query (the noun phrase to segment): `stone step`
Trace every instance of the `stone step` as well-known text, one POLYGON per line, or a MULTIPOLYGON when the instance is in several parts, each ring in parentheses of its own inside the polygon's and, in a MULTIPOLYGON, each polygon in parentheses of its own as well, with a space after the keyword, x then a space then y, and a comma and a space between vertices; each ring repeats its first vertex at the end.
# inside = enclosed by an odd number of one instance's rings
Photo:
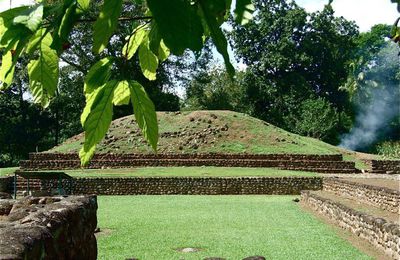
POLYGON ((310 209, 318 215, 328 220, 338 226, 349 231, 355 235, 368 242, 377 249, 388 256, 394 259, 400 259, 400 228, 398 214, 388 212, 358 201, 349 200, 328 192, 320 191, 302 191, 301 196, 301 202, 305 207, 310 209))
MULTIPOLYGON (((377 185, 373 185, 361 183, 356 180, 352 181, 350 179, 346 180, 339 178, 324 178, 323 183, 323 191, 330 192, 338 196, 355 201, 359 203, 364 203, 381 209, 389 212, 394 213, 400 214, 400 190, 395 190, 390 188, 377 185)), ((396 182, 395 179, 391 181, 396 182)))

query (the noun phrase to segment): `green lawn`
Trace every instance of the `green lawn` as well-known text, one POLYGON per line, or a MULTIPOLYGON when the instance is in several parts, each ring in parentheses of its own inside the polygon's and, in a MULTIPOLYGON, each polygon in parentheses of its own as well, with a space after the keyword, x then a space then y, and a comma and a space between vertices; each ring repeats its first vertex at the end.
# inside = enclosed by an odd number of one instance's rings
POLYGON ((145 177, 180 177, 185 176, 198 177, 221 176, 269 176, 273 177, 292 176, 317 176, 316 173, 297 171, 282 170, 271 168, 253 168, 231 167, 145 167, 141 168, 108 169, 100 169, 72 170, 64 171, 69 175, 75 177, 138 177, 136 176, 145 177))
POLYGON ((18 169, 20 168, 18 167, 11 167, 7 168, 0 168, 0 176, 4 176, 12 174, 18 169))
POLYGON ((331 227, 324 224, 313 216, 300 208, 298 203, 292 202, 293 196, 119 196, 99 196, 98 201, 98 226, 107 233, 98 237, 98 245, 99 259, 116 259, 137 258, 142 260, 151 259, 202 259, 206 257, 222 257, 228 259, 241 259, 248 256, 261 255, 269 259, 372 259, 359 251, 346 241, 338 237, 331 227), (188 247, 202 248, 201 252, 191 253, 178 252, 174 249, 188 247))

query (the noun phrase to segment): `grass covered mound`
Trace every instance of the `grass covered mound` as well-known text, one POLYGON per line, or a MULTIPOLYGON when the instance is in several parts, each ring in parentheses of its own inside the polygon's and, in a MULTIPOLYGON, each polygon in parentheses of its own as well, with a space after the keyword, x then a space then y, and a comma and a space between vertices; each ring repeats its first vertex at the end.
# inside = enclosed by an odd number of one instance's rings
POLYGON ((331 227, 324 224, 311 215, 300 208, 299 204, 292 201, 293 196, 119 196, 99 196, 98 222, 101 232, 97 235, 99 259, 126 259, 130 258, 145 259, 203 259, 207 257, 221 257, 227 259, 242 259, 249 256, 261 255, 269 259, 372 259, 356 249, 348 242, 338 237, 331 227), (198 252, 181 252, 188 248, 200 249, 198 252))
MULTIPOLYGON (((190 111, 185 112, 158 112, 159 131, 160 135, 158 153, 165 153, 251 153, 255 154, 278 153, 317 154, 332 154, 343 153, 343 150, 315 139, 293 134, 263 121, 241 113, 226 111, 190 111)), ((143 138, 133 116, 128 116, 113 121, 105 138, 98 146, 97 153, 154 153, 143 138)), ((60 145, 53 148, 48 152, 78 152, 83 142, 84 135, 80 134, 69 139, 60 145)))

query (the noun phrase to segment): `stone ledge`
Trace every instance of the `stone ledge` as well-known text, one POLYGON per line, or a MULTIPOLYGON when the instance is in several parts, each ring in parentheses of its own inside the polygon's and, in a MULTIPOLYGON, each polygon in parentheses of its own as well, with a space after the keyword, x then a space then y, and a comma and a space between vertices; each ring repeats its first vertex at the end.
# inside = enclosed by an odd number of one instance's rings
POLYGON ((97 255, 97 245, 94 233, 97 223, 96 213, 97 207, 97 201, 95 196, 69 196, 67 197, 28 197, 18 200, 0 200, 0 259, 92 259, 96 259, 97 255))
MULTIPOLYGON (((187 166, 201 166, 234 167, 270 167, 282 169, 298 170, 302 170, 318 172, 351 173, 357 172, 354 162, 342 161, 308 161, 286 160, 271 160, 249 159, 128 159, 102 160, 92 159, 87 168, 97 169, 106 167, 115 168, 138 167, 142 167, 151 166, 156 167, 187 166)), ((25 160, 20 162, 21 169, 34 170, 44 169, 48 170, 63 169, 76 169, 81 167, 79 160, 25 160)))
MULTIPOLYGON (((343 159, 342 154, 330 154, 326 155, 310 154, 254 154, 240 153, 236 154, 222 153, 186 153, 178 154, 174 153, 156 154, 115 154, 111 153, 105 154, 94 154, 93 160, 110 160, 133 159, 248 159, 271 160, 306 160, 319 161, 317 160, 326 161, 342 161, 343 159)), ((79 160, 78 153, 29 153, 29 160, 79 160)))
POLYGON ((358 200, 387 211, 400 214, 400 191, 395 190, 387 188, 364 184, 352 182, 347 180, 343 180, 336 178, 323 178, 323 190, 332 192, 339 195, 353 198, 354 200, 358 200))
MULTIPOLYGON (((126 177, 124 178, 74 178, 71 183, 67 180, 63 183, 67 193, 76 194, 118 195, 190 195, 234 195, 257 194, 294 195, 299 195, 301 190, 307 189, 314 190, 318 190, 322 189, 322 177, 126 177)), ((40 189, 49 192, 57 187, 57 181, 42 181, 40 189)))
POLYGON ((400 259, 400 225, 390 222, 389 222, 384 219, 375 217, 355 210, 341 204, 314 194, 310 191, 301 191, 301 201, 318 213, 323 215, 334 221, 338 226, 351 232, 361 238, 366 240, 376 248, 394 259, 400 259))

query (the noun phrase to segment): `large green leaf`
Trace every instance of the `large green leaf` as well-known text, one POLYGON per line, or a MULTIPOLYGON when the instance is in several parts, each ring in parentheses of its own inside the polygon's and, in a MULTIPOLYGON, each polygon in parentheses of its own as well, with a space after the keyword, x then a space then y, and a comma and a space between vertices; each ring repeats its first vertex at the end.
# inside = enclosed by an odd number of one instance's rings
POLYGON ((44 108, 48 105, 52 96, 54 96, 55 92, 57 88, 59 68, 58 67, 58 57, 56 51, 50 48, 52 41, 52 37, 45 29, 41 29, 41 33, 45 34, 39 46, 39 58, 36 60, 31 60, 28 65, 28 72, 31 92, 35 103, 40 103, 44 108))
POLYGON ((200 51, 203 45, 203 29, 199 15, 198 15, 194 5, 191 5, 190 1, 184 0, 148 0, 147 2, 158 28, 158 30, 164 41, 173 54, 182 55, 185 49, 189 48, 194 51, 200 51))
POLYGON ((236 0, 236 6, 234 11, 236 24, 237 23, 243 25, 244 25, 249 22, 252 18, 252 15, 255 9, 254 5, 253 5, 251 0, 236 0))
POLYGON ((28 40, 31 35, 29 34, 22 34, 17 37, 11 42, 9 44, 4 50, 4 54, 2 60, 2 65, 0 69, 0 89, 4 90, 8 88, 12 82, 16 63, 17 63, 18 59, 22 52, 28 40))
POLYGON ((42 30, 37 30, 35 34, 30 38, 28 44, 26 48, 26 54, 27 52, 30 56, 35 51, 38 46, 40 42, 43 38, 44 35, 42 30))
POLYGON ((101 87, 98 91, 94 92, 95 96, 93 96, 93 102, 87 104, 86 106, 90 106, 90 112, 87 117, 84 121, 83 127, 85 131, 85 141, 83 146, 79 153, 82 165, 85 166, 87 165, 94 154, 95 149, 96 145, 100 142, 105 135, 108 129, 112 119, 113 110, 113 106, 112 102, 114 93, 114 90, 118 83, 116 80, 111 80, 101 87))
POLYGON ((158 136, 158 128, 157 117, 154 105, 152 101, 151 101, 142 85, 135 81, 129 81, 129 84, 131 92, 131 100, 133 105, 135 118, 137 123, 142 131, 143 135, 155 151, 157 150, 158 136))
POLYGON ((114 58, 110 57, 106 57, 97 62, 91 67, 86 76, 84 82, 84 93, 86 96, 92 93, 95 89, 104 84, 108 81, 111 75, 111 69, 114 58))
POLYGON ((85 122, 91 111, 91 109, 99 91, 102 90, 103 85, 86 96, 86 104, 84 108, 80 118, 81 120, 81 125, 84 126, 85 122))
POLYGON ((12 82, 15 66, 13 65, 12 54, 13 56, 12 51, 7 51, 2 57, 2 63, 0 69, 0 90, 5 90, 12 82))
POLYGON ((94 41, 93 46, 93 50, 95 53, 99 53, 108 45, 109 39, 112 35, 117 25, 119 16, 121 12, 122 8, 122 0, 104 0, 104 3, 101 9, 99 16, 94 25, 94 32, 93 39, 94 41))
POLYGON ((122 52, 123 54, 128 60, 131 59, 136 52, 142 42, 144 38, 147 34, 148 33, 145 27, 141 25, 139 25, 139 27, 134 30, 133 34, 129 36, 128 42, 123 46, 122 52))
POLYGON ((124 81, 120 81, 116 87, 114 91, 113 104, 116 106, 124 105, 128 105, 130 101, 130 91, 129 84, 126 80, 124 81))
POLYGON ((235 71, 233 66, 230 61, 229 56, 227 49, 228 45, 227 46, 227 41, 218 23, 216 18, 213 14, 213 10, 212 8, 213 4, 213 0, 200 0, 199 2, 202 13, 210 32, 211 36, 216 47, 218 51, 223 57, 228 74, 233 78, 235 71))
POLYGON ((139 61, 142 72, 145 77, 150 80, 155 80, 156 78, 156 72, 158 65, 158 59, 156 55, 150 50, 149 45, 149 41, 147 37, 142 43, 139 48, 139 61))
POLYGON ((60 54, 63 50, 63 44, 68 41, 68 37, 76 21, 79 17, 79 14, 77 14, 77 2, 74 0, 64 0, 62 5, 59 9, 58 13, 56 15, 56 20, 52 23, 54 23, 53 27, 55 28, 53 31, 53 39, 52 48, 56 50, 60 54))
POLYGON ((151 29, 148 36, 149 40, 149 47, 154 54, 157 55, 158 55, 159 48, 161 40, 161 36, 158 30, 158 27, 156 23, 152 21, 151 25, 151 29))
POLYGON ((169 56, 170 55, 170 51, 166 45, 164 43, 162 39, 159 46, 158 55, 159 61, 162 62, 166 60, 169 56))
POLYGON ((23 25, 19 24, 15 25, 13 21, 15 17, 27 11, 30 7, 25 6, 14 8, 0 13, 0 48, 5 47, 9 47, 10 45, 15 43, 15 39, 20 37, 24 34, 29 34, 30 30, 23 25))
POLYGON ((24 13, 17 16, 13 19, 13 23, 16 24, 22 24, 26 26, 27 28, 33 32, 35 32, 38 28, 42 21, 43 15, 43 5, 41 4, 37 6, 28 10, 24 13))
POLYGON ((89 9, 90 4, 90 0, 77 0, 78 7, 77 11, 79 14, 82 13, 87 12, 89 9))
POLYGON ((75 23, 78 16, 76 13, 77 6, 75 2, 66 9, 65 13, 62 18, 58 31, 58 34, 60 38, 63 42, 67 41, 69 35, 75 23))

